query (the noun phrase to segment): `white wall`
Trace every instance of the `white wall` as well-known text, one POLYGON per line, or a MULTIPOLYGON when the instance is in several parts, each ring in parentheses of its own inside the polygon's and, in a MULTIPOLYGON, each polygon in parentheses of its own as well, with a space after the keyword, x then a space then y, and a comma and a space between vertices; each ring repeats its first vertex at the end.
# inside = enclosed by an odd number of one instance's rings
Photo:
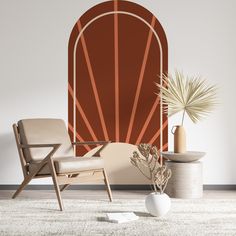
MULTIPOLYGON (((22 175, 13 136, 11 124, 22 118, 35 117, 55 117, 62 118, 67 121, 67 46, 70 33, 75 22, 85 11, 97 3, 102 2, 97 0, 33 0, 0 0, 0 107, 1 111, 0 122, 0 184, 19 184, 22 179, 22 175)), ((154 13, 163 25, 167 35, 169 46, 169 68, 172 73, 175 68, 182 69, 186 74, 201 75, 208 79, 210 83, 216 83, 219 87, 219 106, 209 118, 195 126, 187 119, 186 126, 188 138, 188 149, 206 151, 207 155, 203 158, 204 166, 204 184, 236 184, 236 173, 235 169, 236 163, 235 149, 236 143, 236 128, 234 103, 236 99, 235 89, 236 85, 235 71, 236 65, 236 18, 235 14, 236 0, 180 0, 176 1, 170 0, 135 0, 154 13)), ((170 126, 180 122, 178 116, 170 119, 170 126)), ((39 180, 31 183, 50 183, 46 180, 40 181, 39 180)), ((170 148, 173 144, 173 138, 170 134, 170 148)))

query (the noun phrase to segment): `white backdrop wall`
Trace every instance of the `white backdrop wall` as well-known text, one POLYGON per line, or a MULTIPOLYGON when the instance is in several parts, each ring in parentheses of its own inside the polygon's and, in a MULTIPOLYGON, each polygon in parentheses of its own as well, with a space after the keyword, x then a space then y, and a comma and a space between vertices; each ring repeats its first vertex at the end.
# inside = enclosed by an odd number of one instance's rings
MULTIPOLYGON (((77 19, 89 8, 103 1, 95 0, 20 0, 0 0, 0 107, 1 111, 0 122, 0 184, 19 184, 22 180, 22 174, 12 131, 12 124, 21 118, 38 117, 55 117, 67 120, 67 50, 69 35, 77 19)), ((236 145, 236 124, 235 119, 236 113, 234 107, 236 99, 235 89, 236 85, 235 71, 236 65, 236 17, 235 13, 236 5, 236 0, 180 0, 176 1, 170 0, 137 0, 133 2, 141 4, 155 14, 163 26, 167 35, 169 47, 169 69, 171 73, 177 68, 190 75, 202 75, 211 83, 217 84, 219 88, 219 106, 207 119, 196 125, 187 120, 185 125, 188 137, 188 149, 206 151, 207 155, 203 158, 204 166, 204 184, 236 184, 236 173, 235 169, 236 163, 235 149, 236 145)), ((170 119, 169 127, 180 122, 180 117, 176 116, 170 119)), ((50 180, 38 180, 31 183, 43 184, 50 183, 50 180)), ((170 150, 173 146, 173 136, 169 135, 170 150)))

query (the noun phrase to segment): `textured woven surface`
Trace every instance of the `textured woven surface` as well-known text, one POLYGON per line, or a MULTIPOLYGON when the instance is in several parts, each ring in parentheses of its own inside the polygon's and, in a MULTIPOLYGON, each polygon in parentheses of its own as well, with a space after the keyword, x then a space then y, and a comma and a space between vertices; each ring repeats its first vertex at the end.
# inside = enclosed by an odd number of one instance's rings
POLYGON ((225 200, 221 199, 173 200, 171 210, 165 217, 161 218, 151 217, 146 211, 144 205, 144 200, 133 200, 129 199, 115 200, 111 203, 106 200, 100 200, 94 201, 67 199, 64 200, 65 209, 64 213, 59 211, 57 201, 52 199, 34 200, 30 199, 20 200, 0 200, 0 235, 143 235, 141 236, 149 235, 218 235, 236 235, 236 200, 229 199, 225 200), (124 212, 126 211, 132 211, 139 215, 140 219, 134 222, 119 224, 104 222, 105 212, 124 212))

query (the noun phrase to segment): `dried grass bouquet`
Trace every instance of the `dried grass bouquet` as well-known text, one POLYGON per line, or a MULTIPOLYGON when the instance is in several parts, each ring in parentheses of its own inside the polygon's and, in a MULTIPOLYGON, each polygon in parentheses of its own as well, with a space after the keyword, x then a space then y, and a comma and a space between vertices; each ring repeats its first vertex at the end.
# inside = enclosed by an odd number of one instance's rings
POLYGON ((159 192, 158 191, 159 188, 161 194, 163 193, 167 185, 168 181, 171 176, 171 170, 167 169, 166 165, 160 164, 160 158, 159 153, 156 146, 152 146, 151 144, 141 144, 139 145, 138 146, 138 153, 137 151, 133 152, 133 156, 130 158, 132 163, 145 177, 151 181, 153 187, 155 192, 159 192))

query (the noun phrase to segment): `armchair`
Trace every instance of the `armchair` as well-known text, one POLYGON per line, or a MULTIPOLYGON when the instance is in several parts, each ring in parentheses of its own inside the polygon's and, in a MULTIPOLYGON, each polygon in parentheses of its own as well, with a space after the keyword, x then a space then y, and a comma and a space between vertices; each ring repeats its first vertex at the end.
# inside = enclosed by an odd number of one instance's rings
POLYGON ((64 209, 60 192, 66 189, 70 185, 79 181, 83 182, 90 181, 96 181, 101 180, 105 183, 110 201, 112 201, 112 195, 108 180, 104 166, 104 160, 100 157, 100 153, 110 142, 103 141, 93 142, 75 142, 71 143, 64 121, 59 119, 26 119, 18 121, 18 124, 13 124, 13 128, 17 147, 24 177, 23 181, 15 193, 12 198, 16 197, 32 179, 41 178, 52 177, 53 182, 61 212, 64 209), (95 145, 100 144, 102 145, 98 151, 92 157, 76 157, 74 153, 74 145, 95 145), (58 187, 62 185, 61 189, 58 187))

